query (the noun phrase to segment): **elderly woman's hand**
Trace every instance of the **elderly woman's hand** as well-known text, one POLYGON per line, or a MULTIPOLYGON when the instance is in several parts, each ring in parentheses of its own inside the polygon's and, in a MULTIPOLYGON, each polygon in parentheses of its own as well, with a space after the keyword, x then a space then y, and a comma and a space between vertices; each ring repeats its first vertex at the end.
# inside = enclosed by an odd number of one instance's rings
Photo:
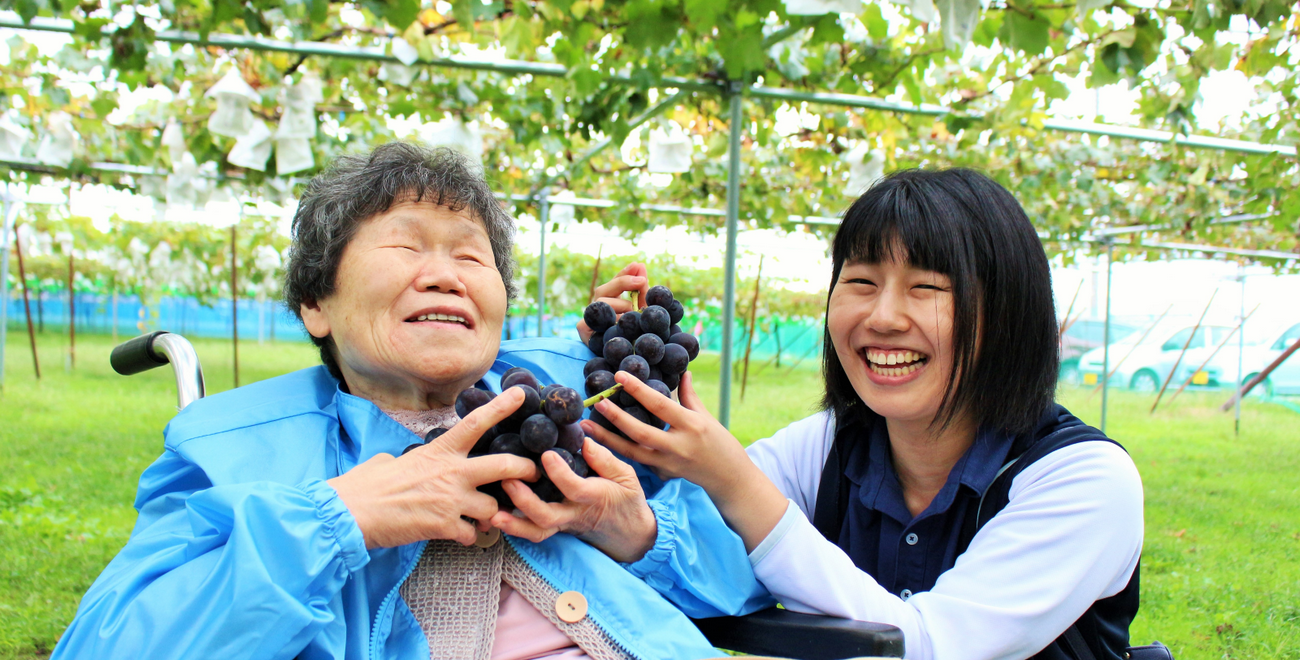
MULTIPOLYGON (((595 288, 591 303, 602 301, 611 305, 614 311, 618 315, 644 307, 649 286, 647 268, 643 263, 635 262, 626 266, 611 280, 595 288), (637 300, 633 302, 622 297, 623 293, 637 291, 637 300)), ((589 338, 592 332, 583 319, 577 322, 577 329, 584 344, 589 338)))
POLYGON ((536 465, 527 458, 505 454, 467 458, 468 452, 485 431, 517 409, 523 401, 522 391, 512 387, 469 415, 440 437, 400 457, 380 454, 327 482, 334 488, 357 522, 369 548, 397 546, 428 539, 452 539, 469 546, 477 537, 476 526, 464 518, 474 519, 483 530, 498 511, 497 501, 491 496, 477 491, 478 486, 506 479, 537 479, 536 465))
POLYGON ((604 447, 588 438, 583 446, 583 456, 596 475, 584 479, 575 474, 554 451, 543 454, 542 461, 549 477, 567 498, 563 503, 546 504, 525 484, 517 480, 508 480, 502 484, 525 519, 501 510, 490 522, 508 534, 539 542, 560 531, 578 536, 617 561, 633 562, 639 559, 653 546, 657 532, 657 524, 634 470, 604 447))

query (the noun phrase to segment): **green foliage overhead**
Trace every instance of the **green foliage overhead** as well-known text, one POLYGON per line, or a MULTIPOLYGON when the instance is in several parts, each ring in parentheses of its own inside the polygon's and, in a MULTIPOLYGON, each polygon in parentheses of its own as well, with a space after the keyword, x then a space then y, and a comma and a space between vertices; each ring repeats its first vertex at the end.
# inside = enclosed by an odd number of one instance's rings
MULTIPOLYGON (((1050 249, 1074 249, 1080 236, 1100 225, 1172 224, 1164 238, 1277 250, 1297 250, 1300 169, 1292 156, 1242 154, 1068 134, 1042 129, 1051 104, 1070 95, 1069 78, 1094 87, 1123 83, 1140 94, 1139 123, 1182 134, 1217 132, 1195 122, 1204 79, 1216 72, 1241 71, 1275 111, 1251 114, 1227 137, 1294 145, 1300 142, 1300 6, 1292 0, 1160 0, 1154 3, 1039 0, 865 2, 857 14, 790 15, 782 0, 369 0, 354 4, 313 0, 169 0, 131 4, 50 0, 0 0, 0 10, 72 19, 77 31, 68 47, 49 55, 17 37, 8 40, 9 61, 0 72, 0 107, 16 107, 12 120, 41 136, 55 110, 71 113, 80 141, 70 175, 163 194, 162 178, 92 172, 87 163, 109 161, 188 172, 161 140, 169 120, 180 126, 197 171, 248 194, 282 198, 291 192, 272 155, 264 173, 230 163, 234 139, 213 134, 206 124, 217 103, 203 93, 231 69, 254 89, 252 112, 275 132, 287 113, 285 87, 318 77, 324 98, 311 107, 318 125, 309 145, 317 168, 339 154, 407 136, 403 125, 457 119, 478 128, 485 166, 502 191, 528 194, 549 174, 581 196, 619 200, 617 208, 579 211, 581 217, 633 236, 654 224, 683 224, 707 233, 719 231, 720 217, 647 215, 641 203, 721 207, 725 198, 728 81, 946 105, 955 111, 940 117, 753 99, 745 100, 742 217, 754 227, 790 226, 792 216, 838 216, 857 191, 845 190, 853 160, 880 155, 884 168, 966 166, 989 172, 1014 192, 1049 238, 1050 249), (378 48, 416 61, 412 64, 167 43, 156 37, 166 29, 378 48), (693 164, 687 173, 651 176, 646 170, 644 145, 649 129, 675 123, 694 143, 693 164), (559 64, 565 76, 511 75, 430 65, 441 58, 462 55, 559 64), (695 91, 643 127, 630 121, 673 91, 676 78, 718 85, 695 91), (1210 221, 1232 213, 1269 214, 1269 222, 1213 226, 1210 221), (119 107, 123 93, 146 88, 156 93, 129 113, 119 107), (587 149, 607 137, 615 145, 572 169, 587 149)), ((9 170, 9 178, 42 176, 9 170)))

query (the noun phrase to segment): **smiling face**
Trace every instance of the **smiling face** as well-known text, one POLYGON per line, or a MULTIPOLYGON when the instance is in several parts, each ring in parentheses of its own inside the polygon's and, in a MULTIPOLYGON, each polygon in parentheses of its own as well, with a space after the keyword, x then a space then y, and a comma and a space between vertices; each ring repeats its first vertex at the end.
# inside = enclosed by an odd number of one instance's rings
POLYGON ((953 369, 953 324, 954 304, 951 284, 946 276, 892 260, 876 264, 849 262, 844 264, 829 300, 827 325, 836 354, 856 393, 869 408, 889 421, 929 426, 939 412, 953 369))
POLYGON ((490 367, 497 354, 507 303, 506 290, 485 227, 465 213, 428 203, 399 202, 385 212, 363 222, 343 252, 336 278, 337 288, 327 299, 302 304, 303 324, 314 337, 331 336, 339 365, 351 392, 388 409, 420 409, 450 405, 461 390, 473 385, 490 367))

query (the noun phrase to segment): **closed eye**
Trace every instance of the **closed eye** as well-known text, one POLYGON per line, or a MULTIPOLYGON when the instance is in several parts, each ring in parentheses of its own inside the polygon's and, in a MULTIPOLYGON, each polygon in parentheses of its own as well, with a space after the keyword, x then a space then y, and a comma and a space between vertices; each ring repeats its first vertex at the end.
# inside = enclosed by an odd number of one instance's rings
POLYGON ((921 284, 916 286, 913 288, 925 289, 929 290, 942 291, 948 291, 948 289, 943 288, 939 286, 930 284, 921 284))
POLYGON ((847 283, 864 285, 875 286, 875 283, 867 279, 863 278, 856 278, 848 280, 847 279, 847 283))

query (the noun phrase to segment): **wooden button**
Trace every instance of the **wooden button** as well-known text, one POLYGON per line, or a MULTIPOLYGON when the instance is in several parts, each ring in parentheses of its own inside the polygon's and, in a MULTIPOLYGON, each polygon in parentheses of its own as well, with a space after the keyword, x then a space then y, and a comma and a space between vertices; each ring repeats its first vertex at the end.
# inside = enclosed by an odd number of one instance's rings
POLYGON ((570 591, 562 594, 558 597, 555 606, 557 614, 562 621, 569 623, 575 623, 581 620, 586 616, 588 609, 588 604, 586 598, 580 593, 576 591, 570 591))
POLYGON ((480 548, 489 548, 495 545, 500 539, 501 533, 498 528, 492 528, 486 532, 478 532, 474 545, 480 548))

